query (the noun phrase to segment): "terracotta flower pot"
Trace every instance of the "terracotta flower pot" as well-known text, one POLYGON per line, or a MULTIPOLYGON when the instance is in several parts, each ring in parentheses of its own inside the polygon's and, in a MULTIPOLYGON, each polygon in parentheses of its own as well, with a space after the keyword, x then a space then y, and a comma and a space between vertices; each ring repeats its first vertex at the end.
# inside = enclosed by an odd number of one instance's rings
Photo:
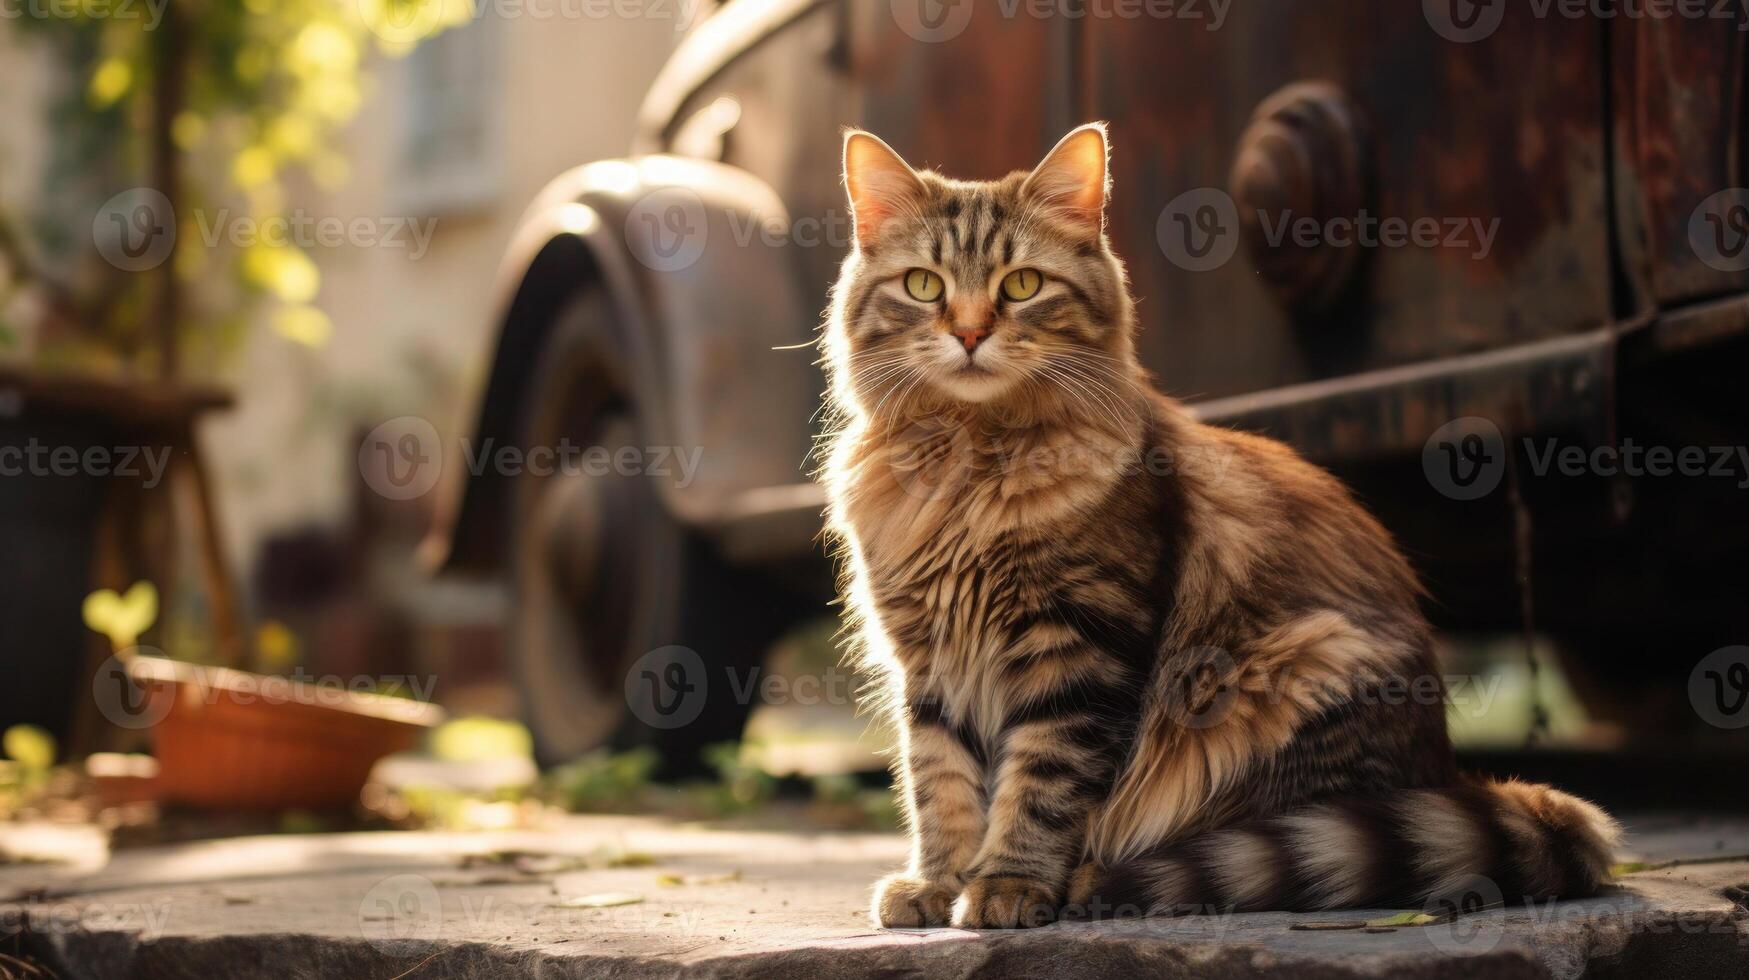
POLYGON ((159 782, 165 800, 204 807, 253 810, 340 809, 354 803, 374 764, 386 755, 415 747, 424 732, 442 719, 442 710, 430 704, 223 668, 200 667, 160 658, 140 657, 130 662, 129 673, 148 690, 149 710, 158 719, 154 727, 154 750, 161 767, 159 782))

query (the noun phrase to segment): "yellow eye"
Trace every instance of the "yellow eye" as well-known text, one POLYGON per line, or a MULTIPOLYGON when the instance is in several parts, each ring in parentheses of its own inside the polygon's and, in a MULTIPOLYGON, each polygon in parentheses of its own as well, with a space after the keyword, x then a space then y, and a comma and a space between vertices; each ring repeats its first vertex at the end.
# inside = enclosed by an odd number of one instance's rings
POLYGON ((1011 301, 1024 301, 1036 295, 1042 286, 1043 278, 1041 273, 1033 269, 1022 269, 1011 272, 1001 282, 1001 293, 1004 298, 1011 301))
POLYGON ((912 298, 922 302, 936 302, 941 296, 944 289, 944 282, 938 274, 924 269, 912 269, 906 273, 904 282, 906 291, 912 298))

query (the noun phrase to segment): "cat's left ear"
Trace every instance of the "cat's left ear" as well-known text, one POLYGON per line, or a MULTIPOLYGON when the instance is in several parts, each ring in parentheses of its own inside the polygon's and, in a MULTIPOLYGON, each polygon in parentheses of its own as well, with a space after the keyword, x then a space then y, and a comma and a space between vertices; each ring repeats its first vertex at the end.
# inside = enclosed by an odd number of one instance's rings
POLYGON ((1105 206, 1109 195, 1108 147, 1106 125, 1102 122, 1092 122, 1077 128, 1063 138, 1024 181, 1022 195, 1031 195, 1050 204, 1071 223, 1094 235, 1102 231, 1105 206))

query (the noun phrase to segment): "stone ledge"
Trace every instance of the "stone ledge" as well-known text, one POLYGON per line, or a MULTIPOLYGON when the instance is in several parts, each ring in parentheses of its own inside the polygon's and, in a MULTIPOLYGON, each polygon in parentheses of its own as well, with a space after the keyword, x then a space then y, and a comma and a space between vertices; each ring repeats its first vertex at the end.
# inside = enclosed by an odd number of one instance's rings
POLYGON ((41 864, 0 869, 5 927, 27 932, 25 945, 66 978, 359 977, 892 977, 1261 977, 1307 980, 1341 977, 1749 976, 1749 859, 1749 823, 1644 822, 1632 844, 1647 859, 1701 861, 1630 874, 1614 892, 1593 899, 1482 912, 1451 923, 1388 931, 1293 929, 1294 924, 1362 923, 1389 913, 1252 914, 1051 926, 1027 931, 981 933, 956 930, 883 931, 869 927, 865 911, 870 882, 903 859, 903 841, 887 836, 754 833, 687 828, 645 818, 569 818, 550 831, 495 834, 371 834, 245 838, 125 852, 84 871, 41 864), (633 902, 596 908, 560 907, 580 900, 633 902))

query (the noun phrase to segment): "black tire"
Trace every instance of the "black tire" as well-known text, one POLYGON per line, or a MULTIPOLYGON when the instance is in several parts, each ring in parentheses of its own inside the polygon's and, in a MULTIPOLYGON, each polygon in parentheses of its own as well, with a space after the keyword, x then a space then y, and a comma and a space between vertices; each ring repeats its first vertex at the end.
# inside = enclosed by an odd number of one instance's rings
MULTIPOLYGON (((764 577, 725 566, 705 538, 677 521, 663 504, 658 476, 606 472, 597 467, 515 475, 508 518, 513 609, 510 656, 539 763, 557 765, 603 745, 622 750, 645 744, 657 749, 664 778, 702 772, 701 748, 738 739, 754 704, 744 694, 782 620, 764 577)), ((521 416, 517 442, 524 448, 561 446, 618 448, 653 446, 629 373, 626 352, 613 333, 609 299, 597 290, 573 300, 555 324, 532 375, 521 416)))

